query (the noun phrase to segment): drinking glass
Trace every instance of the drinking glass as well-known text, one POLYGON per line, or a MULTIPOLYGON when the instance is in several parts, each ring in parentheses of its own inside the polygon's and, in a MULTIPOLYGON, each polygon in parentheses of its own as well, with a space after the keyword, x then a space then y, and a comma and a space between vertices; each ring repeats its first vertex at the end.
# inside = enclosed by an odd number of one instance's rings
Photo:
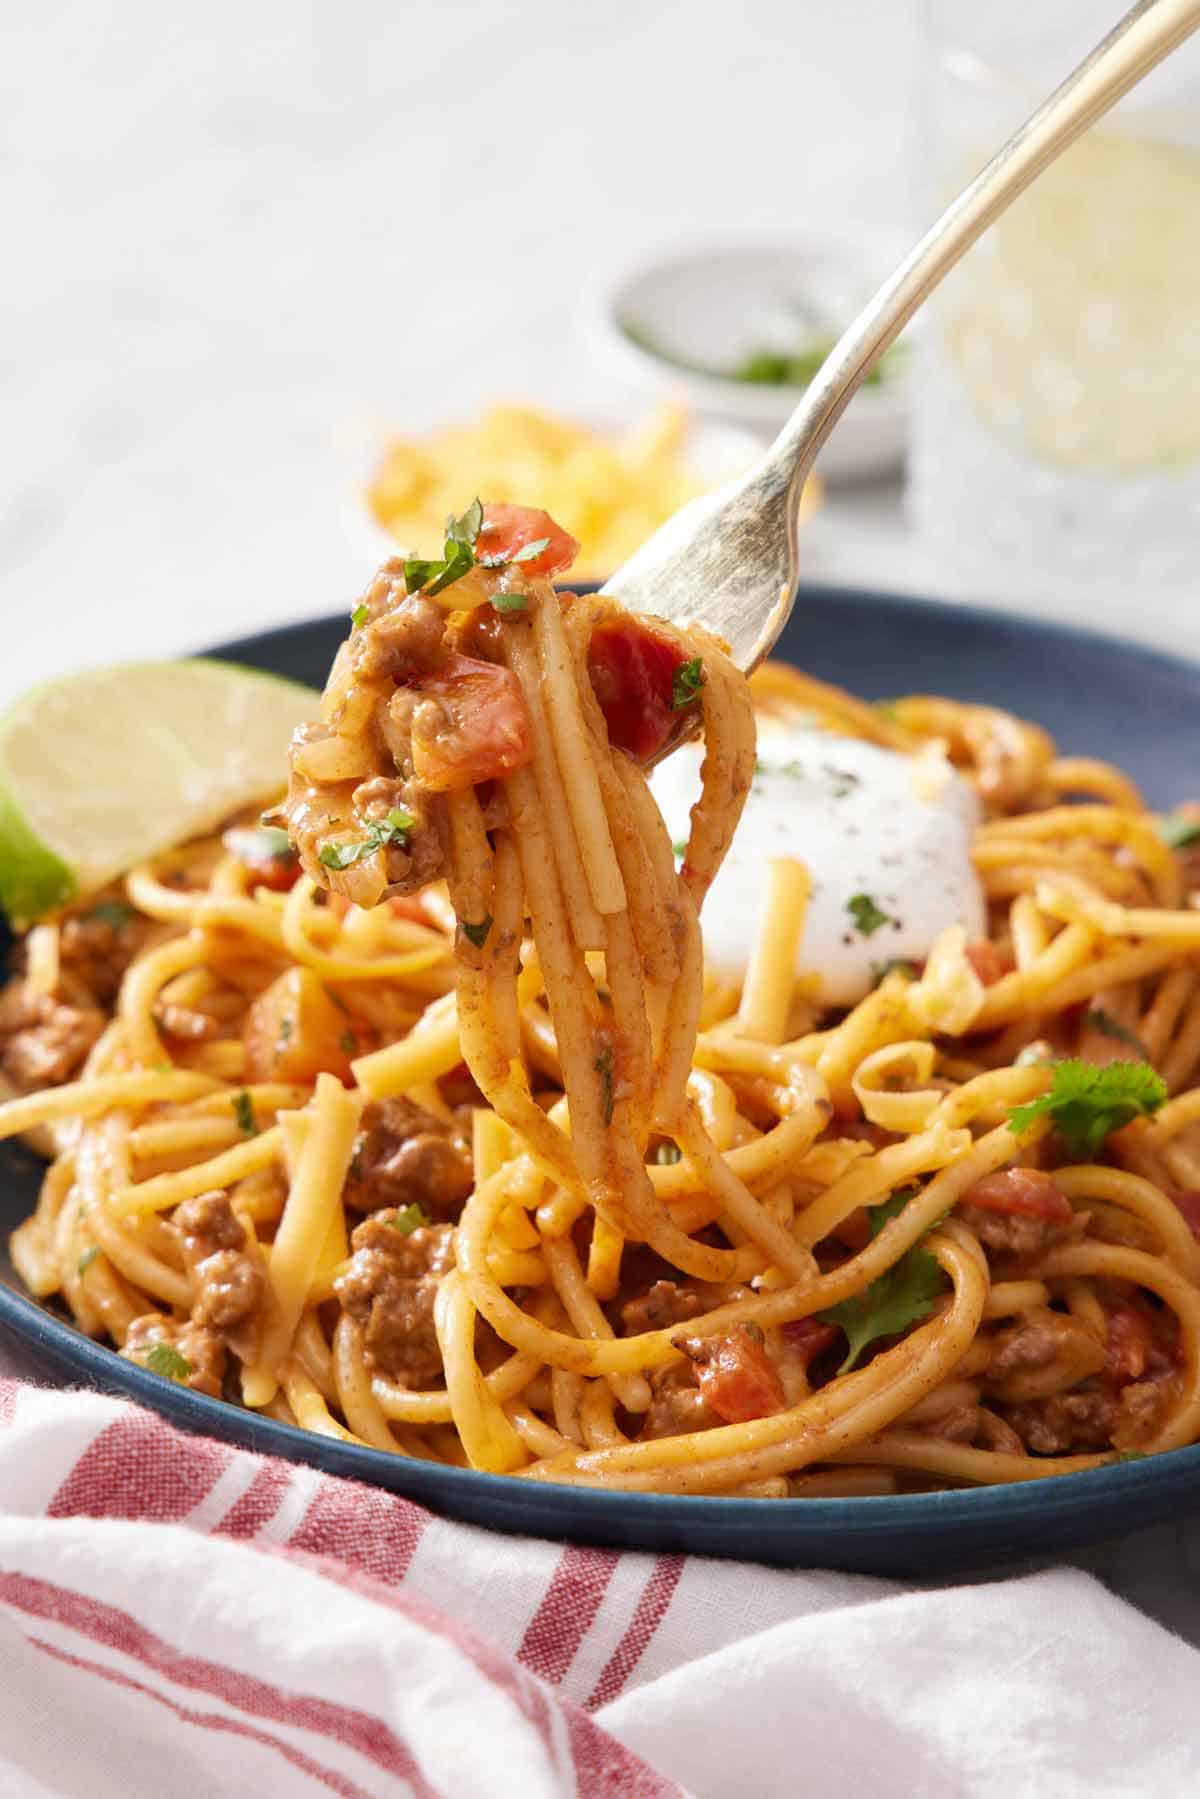
MULTIPOLYGON (((1200 572, 1200 42, 1192 40, 1039 178, 965 258, 928 305, 916 346, 912 399, 909 507, 941 578, 972 598, 1033 607, 1162 640, 1176 635, 1200 652, 1200 572)), ((926 104, 921 108, 923 211, 931 217, 1115 19, 1120 0, 1062 0, 1022 9, 974 0, 925 0, 926 104)))

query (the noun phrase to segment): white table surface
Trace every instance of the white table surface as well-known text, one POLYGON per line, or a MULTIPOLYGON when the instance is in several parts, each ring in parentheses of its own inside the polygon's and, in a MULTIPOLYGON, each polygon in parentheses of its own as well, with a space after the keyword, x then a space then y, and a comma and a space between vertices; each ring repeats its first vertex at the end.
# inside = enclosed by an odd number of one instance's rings
MULTIPOLYGON (((274 623, 344 608, 363 574, 338 518, 349 443, 370 419, 417 427, 506 395, 584 407, 616 398, 576 331, 581 294, 595 271, 668 243, 739 233, 828 232, 857 242, 882 273, 908 236, 916 18, 907 0, 616 0, 604 7, 492 0, 210 0, 202 9, 42 0, 0 21, 0 106, 7 153, 2 196, 4 416, 0 497, 0 704, 33 679, 67 668, 188 649, 274 623)), ((807 570, 814 578, 947 592, 947 584, 906 528, 898 486, 834 495, 807 540, 807 570)), ((1139 1535, 1086 1561, 1164 1620, 1200 1638, 1192 1574, 1200 1551, 1183 1527, 1139 1535)))

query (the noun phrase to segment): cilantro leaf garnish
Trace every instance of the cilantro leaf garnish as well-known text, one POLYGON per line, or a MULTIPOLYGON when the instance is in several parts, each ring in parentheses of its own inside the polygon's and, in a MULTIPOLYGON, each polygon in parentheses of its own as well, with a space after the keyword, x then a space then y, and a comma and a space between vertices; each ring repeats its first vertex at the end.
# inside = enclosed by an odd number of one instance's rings
POLYGON ((239 1129, 247 1136, 257 1135, 258 1127, 250 1094, 244 1089, 231 1098, 231 1103, 239 1129))
POLYGON ((144 1358, 144 1365, 149 1371, 166 1378, 177 1381, 185 1381, 192 1373, 192 1364, 170 1344, 160 1342, 151 1346, 144 1358))
MULTIPOLYGON (((848 1373, 869 1345, 880 1338, 898 1335, 929 1315, 943 1287, 942 1271, 934 1256, 916 1244, 863 1291, 818 1314, 823 1321, 839 1326, 847 1336, 848 1352, 837 1373, 848 1373)), ((872 1209, 869 1216, 872 1239, 906 1206, 916 1190, 908 1187, 872 1209)))
POLYGON ((1167 1087, 1161 1076, 1145 1062, 1123 1061, 1101 1066, 1074 1057, 1055 1064, 1052 1087, 1036 1099, 1009 1112, 1009 1128, 1019 1135, 1040 1117, 1050 1117, 1074 1157, 1091 1158, 1101 1150, 1109 1134, 1139 1117, 1149 1116, 1167 1101, 1167 1087))
POLYGON ((509 566, 532 562, 548 548, 550 543, 550 537, 544 537, 530 542, 517 551, 510 554, 502 553, 491 553, 480 555, 478 559, 480 567, 490 570, 496 570, 509 566))
POLYGON ((350 616, 352 627, 356 629, 362 627, 367 621, 369 617, 369 609, 365 603, 360 603, 351 612, 350 616))
POLYGON ((405 582, 408 593, 412 594, 422 589, 433 576, 444 569, 444 559, 407 558, 404 563, 405 582))
POLYGON ((675 668, 672 678, 672 710, 676 711, 684 709, 696 699, 707 680, 701 658, 695 657, 680 664, 675 668))
POLYGON ((672 843, 672 850, 674 855, 677 859, 682 860, 686 858, 688 847, 688 840, 680 840, 672 843))
POLYGON ((132 907, 123 901, 113 900, 106 900, 89 909, 83 916, 87 919, 108 924, 115 929, 120 929, 131 921, 135 915, 132 907))
POLYGON ((613 1049, 607 1045, 594 1060, 593 1067, 601 1078, 602 1105, 605 1124, 611 1123, 613 1117, 614 1105, 613 1076, 614 1066, 613 1049))
POLYGON ((869 937, 884 925, 891 922, 890 916, 880 909, 871 896, 865 893, 858 893, 848 900, 845 908, 852 918, 856 928, 863 936, 869 937))
POLYGON ((317 856, 321 864, 336 871, 345 870, 372 855, 378 850, 392 844, 405 848, 408 833, 415 821, 414 815, 393 807, 383 820, 372 820, 367 824, 365 837, 357 840, 347 840, 322 846, 317 856))
POLYGON ((496 610, 504 614, 509 614, 527 611, 529 606, 529 595, 521 592, 510 592, 493 595, 492 604, 496 610))
POLYGON ((464 936, 477 948, 482 948, 488 938, 493 922, 493 917, 489 912, 479 923, 470 923, 464 920, 459 920, 464 936))
POLYGON ((1097 1007, 1089 1010, 1085 1013, 1083 1021, 1085 1028, 1092 1029, 1105 1036, 1121 1042, 1133 1051, 1140 1061, 1149 1062, 1149 1057, 1145 1046, 1140 1039, 1102 1008, 1097 1007))
POLYGON ((483 507, 477 497, 460 517, 451 516, 447 521, 443 558, 434 560, 407 558, 404 564, 405 585, 409 595, 423 590, 433 597, 466 574, 476 565, 475 549, 483 521, 483 507))
POLYGON ((94 1263, 101 1253, 99 1246, 92 1245, 81 1253, 77 1263, 77 1273, 81 1278, 94 1263))
POLYGON ((343 1054, 349 1057, 354 1056, 358 1047, 358 1040, 353 1030, 348 1029, 341 1034, 339 1041, 339 1047, 343 1054))
POLYGON ((461 516, 456 519, 452 514, 446 521, 446 535, 448 539, 455 542, 464 543, 474 548, 483 524, 483 509, 481 501, 477 497, 461 516))
POLYGON ((394 1218, 387 1221, 390 1227, 406 1236, 428 1225, 430 1220, 420 1204, 414 1202, 398 1209, 394 1218))
POLYGON ((1173 813, 1160 818, 1158 824, 1159 835, 1169 847, 1176 850, 1188 847, 1200 840, 1200 819, 1173 813))

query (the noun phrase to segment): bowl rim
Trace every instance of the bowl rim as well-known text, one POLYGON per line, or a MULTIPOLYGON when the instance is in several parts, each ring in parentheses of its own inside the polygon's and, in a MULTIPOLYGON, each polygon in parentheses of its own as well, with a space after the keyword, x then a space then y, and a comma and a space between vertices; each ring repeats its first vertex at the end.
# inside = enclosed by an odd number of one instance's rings
MULTIPOLYGON (((65 1367, 92 1387, 133 1398, 185 1429, 371 1483, 491 1526, 557 1533, 616 1543, 623 1527, 638 1527, 664 1544, 681 1542, 696 1528, 744 1559, 770 1559, 773 1549, 813 1546, 822 1566, 840 1565, 822 1546, 840 1538, 849 1565, 855 1565, 855 1544, 887 1550, 911 1534, 914 1544, 925 1544, 943 1531, 996 1544, 990 1559, 1008 1556, 1004 1528, 1032 1518, 1051 1527, 1081 1512, 1094 1521, 1109 1500, 1119 1499, 1123 1514, 1112 1535, 1137 1527, 1129 1502, 1200 1487, 1200 1442, 1127 1462, 1114 1461, 1067 1476, 1044 1475, 1024 1482, 898 1494, 762 1500, 703 1494, 675 1495, 573 1486, 430 1463, 324 1437, 176 1385, 121 1357, 0 1277, 0 1331, 7 1331, 61 1371, 65 1367), (747 1542, 762 1553, 746 1556, 747 1542)), ((949 619, 968 630, 980 629, 1119 658, 1124 668, 1150 677, 1187 675, 1200 684, 1200 661, 1101 631, 1019 612, 994 613, 956 602, 866 588, 813 583, 813 595, 885 606, 899 621, 949 619)), ((338 632, 345 624, 340 613, 251 633, 203 652, 258 666, 298 632, 338 632)), ((1062 1540, 1085 1542, 1105 1533, 1101 1527, 1062 1540)), ((960 1553, 946 1566, 963 1565, 960 1553)))

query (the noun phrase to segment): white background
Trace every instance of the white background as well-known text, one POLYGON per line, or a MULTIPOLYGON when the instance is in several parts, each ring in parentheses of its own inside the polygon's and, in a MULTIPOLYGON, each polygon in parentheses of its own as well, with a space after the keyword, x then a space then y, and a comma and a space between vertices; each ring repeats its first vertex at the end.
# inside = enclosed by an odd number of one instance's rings
MULTIPOLYGON (((0 469, 0 699, 55 669, 192 647, 295 616, 343 609, 361 579, 338 510, 364 420, 419 426, 505 396, 612 405, 616 397, 577 329, 583 290, 598 273, 668 243, 735 234, 831 233, 858 244, 881 274, 909 236, 909 151, 917 21, 905 0, 614 0, 600 7, 561 0, 325 0, 208 0, 204 7, 42 1, 5 10, 0 45, 0 116, 6 147, 2 193, 3 465, 0 469)), ((920 586, 926 570, 905 536, 896 489, 835 501, 808 542, 812 575, 920 586)))

